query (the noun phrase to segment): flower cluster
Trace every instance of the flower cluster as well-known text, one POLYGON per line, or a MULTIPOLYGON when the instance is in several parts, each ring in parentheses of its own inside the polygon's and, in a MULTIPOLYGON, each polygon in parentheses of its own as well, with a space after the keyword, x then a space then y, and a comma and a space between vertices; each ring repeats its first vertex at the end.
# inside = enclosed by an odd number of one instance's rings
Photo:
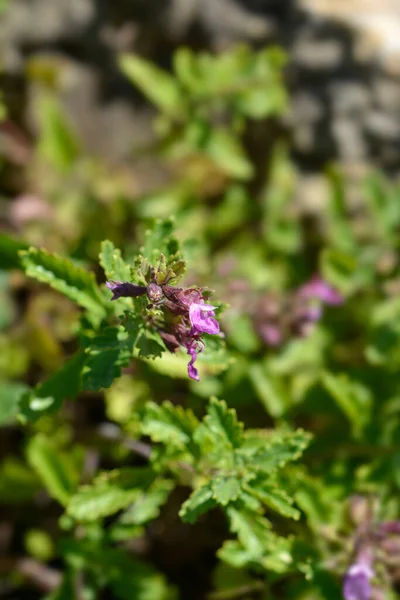
POLYGON ((350 566, 347 570, 343 580, 343 595, 345 600, 379 600, 385 597, 383 590, 376 575, 378 571, 384 575, 381 583, 397 580, 400 574, 399 570, 400 560, 400 521, 377 522, 374 518, 374 512, 372 503, 364 497, 356 496, 351 499, 350 508, 351 517, 356 527, 353 539, 354 557, 350 566), (371 584, 375 577, 376 585, 371 584))
POLYGON ((185 348, 190 358, 188 365, 188 374, 191 379, 199 381, 199 374, 194 364, 198 354, 204 350, 205 344, 203 337, 203 333, 215 335, 220 333, 219 323, 215 318, 215 312, 216 307, 206 303, 203 289, 194 287, 185 289, 175 287, 165 284, 150 283, 146 286, 141 286, 125 282, 116 281, 106 283, 107 287, 113 292, 112 300, 122 297, 136 297, 146 294, 152 305, 162 309, 164 317, 162 325, 157 325, 157 329, 166 346, 171 352, 175 352, 181 347, 185 348))
POLYGON ((322 318, 324 306, 340 306, 344 300, 338 291, 320 277, 314 278, 287 296, 282 298, 271 293, 258 300, 254 316, 255 327, 262 340, 269 346, 279 346, 287 339, 293 336, 298 337, 308 337, 318 321, 322 318))

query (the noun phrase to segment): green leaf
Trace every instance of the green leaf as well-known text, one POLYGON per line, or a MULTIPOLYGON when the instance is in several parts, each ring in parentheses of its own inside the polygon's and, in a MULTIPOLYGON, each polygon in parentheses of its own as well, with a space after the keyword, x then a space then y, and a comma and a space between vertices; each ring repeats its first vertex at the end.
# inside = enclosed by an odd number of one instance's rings
POLYGON ((212 398, 208 407, 206 416, 204 419, 204 424, 218 442, 230 448, 239 448, 242 442, 244 425, 237 420, 236 410, 228 408, 225 401, 212 398))
POLYGON ((171 402, 167 401, 159 405, 153 402, 147 402, 142 427, 143 433, 151 437, 154 442, 161 442, 167 445, 182 449, 188 447, 194 450, 192 441, 193 435, 198 425, 198 420, 190 409, 185 410, 180 406, 174 406, 171 402))
POLYGON ((109 327, 104 329, 101 333, 88 340, 85 350, 86 354, 86 359, 82 377, 82 389, 94 391, 104 388, 108 388, 116 378, 120 377, 121 371, 121 367, 128 366, 132 358, 134 339, 120 327, 109 327))
POLYGON ((278 433, 267 436, 261 435, 255 439, 252 435, 246 440, 243 446, 238 452, 246 457, 249 465, 252 469, 261 471, 267 473, 271 473, 277 469, 283 467, 289 462, 297 460, 309 445, 312 435, 300 429, 294 432, 283 434, 278 433))
POLYGON ((150 358, 154 359, 162 356, 163 352, 165 352, 166 348, 161 338, 158 333, 152 332, 143 327, 135 346, 138 349, 140 358, 150 358))
POLYGON ((320 267, 323 278, 337 288, 341 292, 345 294, 352 290, 354 286, 354 275, 356 274, 357 266, 357 260, 354 255, 330 248, 325 248, 322 253, 320 263, 320 267))
POLYGON ((142 525, 150 521, 155 519, 159 516, 161 507, 166 501, 175 484, 170 480, 157 478, 146 492, 141 492, 135 501, 132 507, 127 510, 122 516, 119 523, 128 524, 142 525))
POLYGON ((186 106, 183 91, 174 78, 165 71, 159 68, 150 62, 133 54, 124 54, 120 60, 120 66, 123 72, 131 82, 135 84, 147 97, 152 102, 168 115, 178 118, 182 118, 186 111, 186 106))
POLYGON ((160 255, 163 254, 167 260, 167 264, 172 256, 175 257, 179 250, 179 242, 174 236, 174 225, 175 221, 172 217, 167 219, 156 219, 151 228, 145 232, 145 241, 143 246, 140 250, 143 256, 150 264, 155 265, 160 258, 160 255))
POLYGON ((241 180, 248 180, 253 176, 254 172, 253 166, 247 157, 243 148, 240 142, 233 133, 225 129, 216 129, 211 132, 203 151, 228 175, 241 180))
POLYGON ((260 556, 264 553, 266 539, 270 532, 271 526, 268 520, 261 515, 242 508, 240 509, 229 506, 227 512, 230 522, 231 530, 237 534, 239 540, 247 551, 253 556, 260 556))
POLYGON ((19 240, 17 240, 6 234, 2 233, 0 235, 0 269, 5 270, 13 269, 17 269, 21 268, 21 263, 20 259, 19 252, 28 249, 29 245, 19 240))
POLYGON ((65 399, 75 399, 79 392, 81 387, 81 373, 86 360, 85 354, 81 349, 70 359, 66 361, 62 368, 39 385, 33 390, 24 394, 21 400, 19 410, 19 416, 23 423, 34 422, 42 416, 58 410, 65 399))
POLYGON ((370 390, 360 382, 352 381, 346 374, 336 375, 327 372, 322 373, 322 382, 325 388, 351 423, 353 435, 359 437, 370 420, 373 400, 372 394, 370 390))
POLYGON ((71 465, 67 458, 59 452, 45 436, 39 434, 30 440, 26 451, 27 455, 27 459, 32 468, 36 471, 43 482, 50 496, 58 500, 61 504, 66 505, 75 487, 75 483, 72 474, 71 465))
POLYGON ((67 506, 67 512, 75 519, 79 521, 92 521, 109 516, 133 503, 138 498, 144 487, 149 486, 154 477, 153 474, 148 468, 126 468, 113 471, 99 476, 92 486, 82 486, 70 499, 67 506))
POLYGON ((262 476, 250 481, 245 487, 247 491, 255 496, 267 506, 279 513, 285 517, 296 519, 296 520, 300 518, 300 512, 293 507, 293 501, 283 489, 277 487, 277 485, 269 482, 262 476))
POLYGON ((267 411, 272 417, 277 418, 282 416, 286 412, 289 401, 289 396, 280 378, 270 372, 267 365, 254 362, 249 369, 249 377, 258 397, 267 411))
POLYGON ((22 263, 27 275, 36 279, 41 282, 46 283, 99 318, 104 317, 106 313, 103 304, 103 299, 97 286, 93 273, 75 265, 68 259, 49 253, 44 250, 31 247, 26 251, 20 253, 22 263))
POLYGON ((37 109, 40 131, 39 146, 39 150, 54 167, 62 170, 66 170, 72 166, 79 154, 79 148, 77 140, 65 118, 58 103, 55 98, 47 94, 43 94, 39 98, 37 109))
POLYGON ((224 476, 216 477, 211 480, 211 485, 213 492, 215 500, 221 505, 226 506, 230 502, 237 500, 241 492, 241 488, 240 483, 236 474, 231 476, 224 476))
POLYGON ((6 382, 0 381, 0 425, 2 425, 13 421, 16 417, 19 411, 21 399, 28 389, 26 385, 22 383, 6 382))
POLYGON ((213 491, 210 485, 206 485, 194 491, 181 507, 179 514, 183 521, 192 524, 198 519, 200 515, 215 507, 217 503, 213 496, 213 491))
POLYGON ((131 280, 131 266, 125 263, 121 256, 121 251, 115 247, 112 241, 106 240, 101 243, 101 252, 99 256, 100 263, 104 270, 107 280, 125 281, 130 282, 131 280))

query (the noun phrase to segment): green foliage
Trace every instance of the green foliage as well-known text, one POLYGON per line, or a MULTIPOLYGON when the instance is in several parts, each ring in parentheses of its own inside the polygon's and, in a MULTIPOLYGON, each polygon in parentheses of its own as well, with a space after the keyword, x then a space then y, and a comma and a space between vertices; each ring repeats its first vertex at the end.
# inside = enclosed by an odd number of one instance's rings
POLYGON ((105 310, 103 304, 103 300, 95 281, 94 275, 88 271, 80 267, 75 266, 70 260, 54 255, 50 254, 44 250, 30 248, 29 250, 20 252, 21 261, 27 275, 49 285, 90 312, 93 316, 100 317, 105 316, 105 310))
MULTIPOLYGON (((285 60, 281 50, 238 47, 214 55, 179 47, 168 72, 139 56, 123 55, 119 65, 129 81, 155 106, 155 138, 122 165, 85 153, 56 96, 64 67, 46 58, 28 70, 37 87, 31 99, 37 116, 37 137, 20 163, 2 155, 4 223, 12 226, 0 236, 0 417, 3 459, 0 469, 2 544, 12 559, 10 573, 2 573, 2 586, 16 597, 36 596, 35 581, 25 581, 19 570, 25 558, 45 563, 61 585, 47 594, 46 600, 109 599, 173 600, 198 594, 213 598, 286 598, 290 600, 339 599, 343 577, 366 538, 374 544, 376 593, 395 600, 397 555, 387 556, 380 544, 379 522, 399 519, 400 411, 399 186, 374 170, 361 182, 346 178, 337 167, 309 175, 292 144, 288 121, 280 121, 288 103, 283 70, 285 60), (168 292, 153 300, 149 284, 199 288, 213 306, 223 335, 203 335, 198 350, 199 382, 188 379, 188 354, 180 338, 181 350, 170 353, 164 327, 179 325, 181 306, 168 305, 168 292), (336 306, 308 296, 306 285, 317 275, 343 295, 343 302, 336 306), (144 286, 142 296, 112 299, 104 282, 126 282, 144 286), (304 182, 318 185, 308 201, 304 182), (178 592, 166 580, 177 582, 178 592)), ((3 93, 0 112, 13 120, 17 112, 3 93)))
POLYGON ((62 456, 48 439, 43 436, 39 435, 30 440, 26 450, 28 462, 37 473, 43 482, 49 494, 62 504, 67 503, 75 487, 71 464, 66 456, 62 456))

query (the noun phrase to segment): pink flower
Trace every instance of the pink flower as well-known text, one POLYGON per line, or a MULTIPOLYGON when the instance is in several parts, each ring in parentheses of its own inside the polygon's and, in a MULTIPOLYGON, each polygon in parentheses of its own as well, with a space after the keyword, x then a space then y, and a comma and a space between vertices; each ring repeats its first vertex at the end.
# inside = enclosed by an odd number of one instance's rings
POLYGON ((192 328, 190 334, 192 336, 204 333, 213 334, 219 334, 220 328, 218 321, 214 317, 216 307, 206 304, 203 301, 198 303, 192 302, 189 307, 189 317, 192 328))

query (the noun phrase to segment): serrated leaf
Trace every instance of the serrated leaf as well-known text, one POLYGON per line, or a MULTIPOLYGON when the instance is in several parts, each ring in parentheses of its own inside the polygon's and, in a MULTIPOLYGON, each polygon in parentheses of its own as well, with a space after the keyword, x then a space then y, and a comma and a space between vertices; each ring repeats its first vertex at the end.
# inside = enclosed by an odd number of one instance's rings
POLYGON ((226 446, 232 448, 239 448, 242 442, 243 424, 237 420, 236 410, 232 409, 229 409, 225 401, 212 398, 207 410, 207 415, 204 419, 204 424, 213 435, 217 441, 222 443, 226 446))
POLYGON ((166 348, 161 338, 157 333, 149 331, 148 329, 143 328, 141 332, 135 345, 139 353, 139 357, 144 358, 153 358, 161 357, 166 348))
POLYGON ((141 250, 142 256, 151 264, 155 264, 162 254, 168 259, 179 251, 179 245, 177 239, 173 236, 174 226, 174 218, 169 218, 167 219, 157 219, 151 228, 145 232, 145 242, 141 250))
POLYGON ((239 453, 247 457, 248 463, 252 469, 262 471, 266 473, 271 473, 287 464, 287 463, 298 459, 309 444, 311 439, 311 434, 300 429, 292 433, 272 435, 269 438, 261 435, 259 439, 259 445, 253 439, 249 445, 244 444, 239 453))
POLYGON ((25 393, 21 399, 19 409, 19 416, 22 422, 34 422, 42 416, 58 410, 65 399, 73 399, 78 395, 81 385, 81 373, 86 360, 85 353, 81 350, 76 353, 76 355, 66 361, 62 368, 36 387, 34 390, 25 393))
POLYGON ((150 436, 153 441, 165 443, 166 445, 181 448, 189 447, 194 451, 192 440, 193 435, 198 425, 198 421, 192 411, 183 409, 181 406, 174 406, 171 402, 167 401, 160 406, 152 402, 146 403, 145 413, 142 426, 143 433, 150 436))
POLYGON ((237 500, 241 492, 241 488, 240 483, 237 476, 219 476, 221 477, 216 477, 211 480, 211 485, 213 492, 215 500, 221 505, 226 506, 230 502, 237 500))
POLYGON ((191 524, 195 522, 200 515, 215 507, 217 503, 213 496, 213 491, 209 484, 202 487, 194 491, 181 507, 179 514, 183 521, 191 524))
POLYGON ((36 471, 46 487, 49 494, 63 505, 67 504, 69 499, 75 488, 75 484, 67 460, 51 443, 45 436, 39 434, 30 440, 26 451, 27 455, 27 459, 32 468, 36 471))
POLYGON ((252 556, 260 556, 264 553, 266 539, 270 532, 271 527, 269 521, 261 515, 245 509, 238 509, 229 505, 227 512, 230 522, 231 530, 237 534, 239 540, 252 556))
POLYGON ((129 334, 118 327, 108 327, 98 335, 91 339, 86 348, 86 360, 82 378, 82 389, 94 391, 109 387, 116 378, 120 376, 121 372, 121 367, 128 366, 132 358, 133 348, 134 341, 129 334))
POLYGON ((131 282, 131 266, 126 264, 121 255, 121 251, 115 247, 111 241, 106 240, 101 243, 101 251, 99 258, 100 263, 104 270, 107 279, 110 280, 131 282))
POLYGON ((120 524, 130 524, 141 525, 158 517, 160 513, 160 508, 166 502, 169 495, 175 485, 173 481, 165 479, 156 479, 149 489, 141 493, 135 501, 132 507, 127 510, 122 516, 120 520, 120 524))
POLYGON ((292 518, 297 520, 300 516, 300 512, 293 507, 293 501, 284 490, 277 487, 276 485, 270 484, 262 477, 250 481, 245 487, 245 489, 262 501, 267 506, 271 508, 285 517, 292 518))
POLYGON ((67 513, 79 521, 93 521, 111 515, 120 510, 126 507, 136 500, 144 488, 150 484, 154 477, 151 471, 146 468, 127 468, 116 470, 98 477, 94 484, 89 486, 82 486, 70 499, 67 506, 67 513))
POLYGON ((20 252, 21 261, 27 275, 49 285, 99 318, 104 317, 106 313, 102 301, 102 297, 96 283, 93 273, 75 265, 68 259, 49 253, 44 250, 31 247, 29 250, 20 252))
POLYGON ((147 97, 152 102, 169 115, 179 117, 185 112, 186 108, 182 90, 174 78, 165 71, 159 68, 152 63, 138 56, 125 54, 120 58, 120 66, 123 72, 147 97))

